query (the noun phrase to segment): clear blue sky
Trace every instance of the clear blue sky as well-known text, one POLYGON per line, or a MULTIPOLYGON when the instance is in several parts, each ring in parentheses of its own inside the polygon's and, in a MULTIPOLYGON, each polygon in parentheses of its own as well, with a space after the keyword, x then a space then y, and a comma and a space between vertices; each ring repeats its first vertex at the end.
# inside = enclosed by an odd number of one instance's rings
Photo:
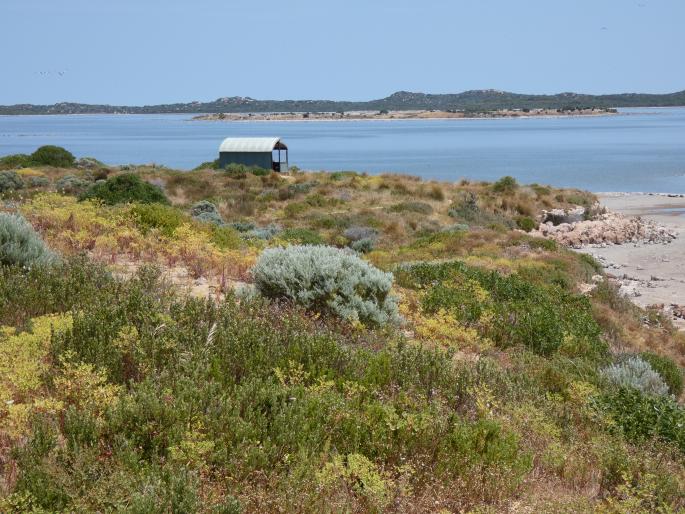
POLYGON ((536 93, 570 91, 594 93, 621 92, 669 92, 685 89, 685 0, 349 0, 343 1, 311 0, 0 0, 0 104, 69 102, 141 104, 214 99, 224 96, 250 96, 263 99, 319 98, 364 100, 383 97, 399 89, 437 93, 489 88, 536 93))

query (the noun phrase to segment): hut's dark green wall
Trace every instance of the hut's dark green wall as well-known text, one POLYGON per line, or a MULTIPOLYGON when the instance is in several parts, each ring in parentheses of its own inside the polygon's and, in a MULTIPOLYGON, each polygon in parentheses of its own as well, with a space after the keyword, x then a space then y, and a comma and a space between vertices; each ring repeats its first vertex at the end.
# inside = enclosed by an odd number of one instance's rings
POLYGON ((257 166, 266 169, 272 169, 272 152, 220 152, 219 163, 221 167, 224 167, 231 163, 241 164, 248 166, 257 166))

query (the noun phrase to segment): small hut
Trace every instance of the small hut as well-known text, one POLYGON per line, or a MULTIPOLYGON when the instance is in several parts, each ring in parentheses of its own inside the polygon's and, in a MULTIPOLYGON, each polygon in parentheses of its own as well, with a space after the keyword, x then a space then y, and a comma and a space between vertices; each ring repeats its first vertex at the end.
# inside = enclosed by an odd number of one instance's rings
POLYGON ((234 163, 249 166, 255 166, 279 172, 288 172, 288 148, 278 137, 265 137, 263 138, 226 138, 221 144, 219 150, 219 161, 221 168, 225 167, 229 164, 234 163))

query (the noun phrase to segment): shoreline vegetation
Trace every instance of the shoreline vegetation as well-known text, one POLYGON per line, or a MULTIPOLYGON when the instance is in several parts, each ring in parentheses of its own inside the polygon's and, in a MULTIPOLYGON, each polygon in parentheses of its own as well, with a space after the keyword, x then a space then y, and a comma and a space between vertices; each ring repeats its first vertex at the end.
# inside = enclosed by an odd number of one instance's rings
MULTIPOLYGON (((292 170, 288 175, 236 165, 217 170, 208 162, 188 172, 151 165, 109 166, 93 158, 78 159, 60 147, 42 147, 31 154, 0 157, 0 512, 187 512, 236 514, 258 512, 550 512, 569 513, 681 512, 685 507, 685 396, 683 389, 685 334, 672 324, 676 313, 634 304, 626 294, 621 267, 572 249, 576 241, 597 252, 619 247, 657 262, 661 251, 677 252, 683 238, 660 220, 627 217, 633 211, 649 215, 655 205, 607 206, 610 200, 585 191, 519 183, 512 176, 493 181, 436 182, 405 175, 292 170)), ((664 209, 685 208, 683 198, 642 196, 668 203, 664 209)))
POLYGON ((491 111, 474 111, 398 110, 331 112, 232 113, 213 113, 194 116, 192 120, 211 121, 336 121, 377 120, 424 120, 447 119, 488 119, 511 118, 560 117, 575 116, 598 116, 619 114, 616 109, 606 108, 529 109, 503 109, 491 111))

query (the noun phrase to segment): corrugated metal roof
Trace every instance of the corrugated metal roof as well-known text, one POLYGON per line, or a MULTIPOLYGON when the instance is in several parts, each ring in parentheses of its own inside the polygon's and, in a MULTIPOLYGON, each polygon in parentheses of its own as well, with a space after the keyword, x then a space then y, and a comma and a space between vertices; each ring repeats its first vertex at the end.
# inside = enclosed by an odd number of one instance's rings
POLYGON ((280 138, 276 137, 266 138, 231 138, 227 138, 221 143, 219 151, 222 152, 271 152, 279 142, 280 138))

